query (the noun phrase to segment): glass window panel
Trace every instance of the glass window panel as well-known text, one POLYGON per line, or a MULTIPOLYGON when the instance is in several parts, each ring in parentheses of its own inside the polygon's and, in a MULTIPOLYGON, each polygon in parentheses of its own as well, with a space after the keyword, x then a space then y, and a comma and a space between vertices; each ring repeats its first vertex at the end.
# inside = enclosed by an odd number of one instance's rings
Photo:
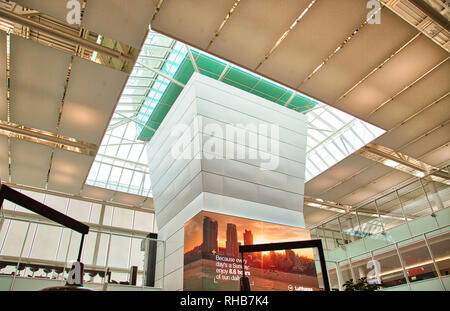
MULTIPOLYGON (((124 138, 130 140, 130 141, 134 141, 137 135, 135 126, 134 126, 130 123, 128 123, 124 133, 124 138)), ((125 159, 127 159, 126 157, 125 159)))
POLYGON ((126 186, 126 187, 130 184, 133 172, 133 171, 128 169, 124 169, 121 177, 120 182, 121 184, 126 186))
POLYGON ((55 260, 56 253, 61 235, 61 228, 59 227, 39 224, 37 228, 32 249, 30 256, 32 258, 44 259, 49 260, 55 260))
POLYGON ((4 240, 10 224, 11 220, 4 219, 0 212, 0 250, 1 252, 3 242, 4 240))
POLYGON ((138 192, 140 188, 143 181, 144 175, 144 173, 135 171, 131 182, 131 186, 135 188, 138 192))
POLYGON ((362 144, 361 142, 351 130, 348 130, 341 135, 344 136, 346 140, 346 144, 347 143, 351 144, 346 147, 352 151, 353 151, 357 149, 362 146, 362 144))
POLYGON ((355 241, 361 238, 360 230, 356 216, 349 213, 350 214, 343 215, 339 217, 343 234, 345 239, 349 241, 355 241))
MULTIPOLYGON (((30 224, 30 230, 27 237, 26 236, 27 229, 28 227, 28 223, 20 221, 11 221, 9 225, 8 233, 7 233, 3 242, 2 248, 0 252, 1 255, 10 256, 20 256, 21 249, 26 237, 27 239, 27 243, 31 243, 34 228, 35 224, 33 227, 30 224)), ((25 247, 23 254, 28 254, 25 247)))
POLYGON ((102 205, 100 204, 92 203, 88 222, 93 223, 98 223, 100 222, 100 218, 102 205))
POLYGON ((106 261, 108 249, 109 239, 110 241, 110 236, 109 234, 99 233, 100 235, 100 239, 99 243, 98 250, 96 265, 100 266, 104 266, 106 265, 106 261))
POLYGON ((94 162, 91 169, 89 173, 89 175, 88 179, 96 180, 95 179, 98 174, 98 171, 100 167, 100 164, 96 161, 94 161, 94 162))
POLYGON ((136 144, 138 145, 133 145, 131 148, 131 150, 129 155, 128 160, 131 161, 137 162, 138 161, 140 156, 143 151, 144 147, 144 145, 140 145, 136 144))
POLYGON ((440 183, 432 181, 427 181, 424 179, 422 179, 429 201, 430 202, 432 206, 434 211, 436 211, 440 209, 448 207, 450 202, 448 199, 448 195, 449 195, 448 189, 449 187, 440 183))
POLYGON ((7 210, 15 210, 16 207, 17 206, 9 201, 5 200, 4 199, 3 204, 1 208, 7 210))
POLYGON ((70 200, 68 212, 68 216, 72 217, 78 220, 78 221, 87 222, 89 221, 89 216, 91 211, 91 207, 92 203, 86 201, 76 200, 70 200))
POLYGON ((332 114, 328 111, 325 111, 324 113, 320 115, 320 118, 326 121, 328 127, 333 127, 336 129, 343 126, 345 124, 340 120, 339 120, 332 114))
POLYGON ((409 241, 403 243, 399 243, 399 248, 402 259, 408 276, 411 283, 422 280, 437 277, 437 273, 433 264, 431 257, 424 240, 420 240, 413 243, 409 243, 409 241))
POLYGON ((94 264, 94 254, 96 245, 97 233, 95 232, 89 232, 87 236, 85 236, 84 247, 83 245, 82 262, 85 264, 94 264))
POLYGON ((152 79, 143 78, 137 77, 130 77, 127 83, 127 85, 131 86, 148 87, 150 84, 152 80, 152 79))
POLYGON ((125 228, 132 229, 133 223, 133 212, 134 211, 121 208, 115 208, 114 215, 112 221, 112 226, 125 228))
POLYGON ((327 262, 328 274, 330 285, 330 286, 332 290, 339 290, 339 285, 335 264, 331 262, 327 262))
POLYGON ((67 259, 68 263, 70 263, 77 260, 81 241, 81 235, 78 233, 74 231, 73 230, 67 254, 67 259))
POLYGON ((378 208, 380 214, 383 221, 385 225, 385 230, 388 230, 397 226, 405 223, 400 204, 397 197, 395 193, 391 193, 377 200, 378 208))
POLYGON ((111 146, 107 145, 105 149, 104 154, 112 156, 115 156, 117 154, 119 147, 120 146, 116 145, 111 146))
POLYGON ((442 207, 445 208, 450 207, 450 185, 447 185, 443 183, 435 182, 435 186, 436 192, 440 199, 442 203, 442 207))
POLYGON ((426 215, 429 215, 431 212, 430 206, 425 195, 422 187, 419 180, 413 183, 398 190, 398 193, 403 206, 406 217, 413 219, 426 215))
POLYGON ((355 278, 360 279, 366 277, 367 279, 368 273, 374 268, 370 267, 368 268, 367 266, 370 260, 371 262, 372 260, 370 254, 365 254, 363 255, 351 258, 351 264, 355 278))
POLYGON ((339 160, 345 157, 345 155, 343 151, 337 148, 335 144, 331 143, 326 145, 328 146, 327 147, 334 156, 336 158, 339 160))
MULTIPOLYGON (((59 249, 56 256, 56 260, 64 263, 68 254, 69 242, 71 229, 65 228, 62 229, 62 234, 59 235, 61 236, 59 249)), ((72 235, 76 234, 77 233, 73 232, 72 235)), ((71 247, 73 247, 72 244, 71 247)))
POLYGON ((119 167, 112 167, 111 173, 109 178, 108 182, 112 184, 117 184, 119 183, 120 177, 122 173, 123 169, 119 167))
POLYGON ((105 206, 105 210, 104 214, 103 225, 110 226, 111 226, 112 222, 112 218, 114 213, 115 213, 115 207, 109 206, 105 206))
POLYGON ((427 236, 430 247, 435 261, 442 276, 448 276, 450 273, 450 235, 448 232, 444 234, 440 234, 433 236, 427 236))
POLYGON ((328 231, 332 233, 331 236, 333 240, 334 249, 335 248, 344 244, 340 230, 339 224, 337 218, 324 224, 324 226, 328 231))
POLYGON ((340 262, 339 265, 341 270, 342 280, 343 283, 350 280, 351 279, 353 279, 352 273, 350 267, 350 265, 347 260, 340 262))
POLYGON ((382 233, 383 231, 383 227, 381 223, 377 213, 372 213, 363 211, 359 209, 358 210, 357 212, 360 223, 361 235, 364 237, 372 238, 382 233))
POLYGON ((122 159, 127 159, 130 151, 131 147, 130 145, 121 145, 118 151, 117 156, 118 157, 122 159))
POLYGON ((311 239, 317 239, 319 238, 317 233, 317 229, 315 228, 310 230, 311 239))
POLYGON ((111 235, 111 243, 109 257, 109 261, 108 266, 114 268, 121 268, 128 269, 128 260, 129 250, 131 242, 131 238, 111 235))
POLYGON ((102 163, 100 167, 99 173, 97 177, 97 180, 102 181, 107 181, 108 178, 110 174, 111 169, 112 169, 111 165, 110 165, 103 163, 102 163))
POLYGON ((137 266, 139 271, 144 269, 144 251, 141 251, 141 244, 143 240, 144 239, 136 238, 132 238, 131 247, 130 267, 133 266, 137 266))
POLYGON ((403 271, 395 246, 390 246, 374 251, 374 259, 380 263, 381 273, 381 279, 383 287, 390 287, 405 284, 406 282, 403 271))
POLYGON ((134 220, 134 225, 133 229, 148 232, 152 232, 153 228, 153 222, 154 214, 150 213, 135 211, 134 220))

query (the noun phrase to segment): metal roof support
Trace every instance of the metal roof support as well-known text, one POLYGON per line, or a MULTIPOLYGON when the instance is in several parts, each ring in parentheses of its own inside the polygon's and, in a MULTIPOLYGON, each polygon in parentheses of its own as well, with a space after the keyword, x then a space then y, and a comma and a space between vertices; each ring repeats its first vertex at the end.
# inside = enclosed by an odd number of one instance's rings
POLYGON ((0 134, 12 138, 20 139, 44 145, 51 147, 88 155, 93 156, 97 153, 98 147, 97 145, 85 142, 72 138, 44 131, 38 129, 30 128, 10 122, 0 120, 0 134))
POLYGON ((144 67, 149 70, 157 74, 174 83, 182 87, 183 89, 185 86, 186 85, 174 79, 167 74, 164 73, 157 69, 153 68, 152 68, 138 61, 135 63, 137 64, 144 67))
POLYGON ((33 20, 12 12, 6 9, 0 7, 0 17, 12 22, 17 23, 30 28, 56 37, 93 50, 112 57, 127 61, 134 61, 133 56, 126 54, 120 52, 109 48, 104 46, 99 45, 96 43, 63 31, 40 23, 33 20))
POLYGON ((186 49, 192 64, 194 68, 195 72, 199 72, 199 69, 195 59, 189 46, 187 45, 185 45, 185 47, 186 49))

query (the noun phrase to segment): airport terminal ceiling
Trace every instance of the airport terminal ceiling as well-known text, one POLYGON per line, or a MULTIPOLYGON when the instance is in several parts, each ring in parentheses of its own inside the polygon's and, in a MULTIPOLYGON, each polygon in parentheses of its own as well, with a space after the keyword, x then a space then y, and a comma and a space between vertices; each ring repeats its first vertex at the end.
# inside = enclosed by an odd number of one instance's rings
MULTIPOLYGON (((434 167, 445 167, 449 161, 449 39, 448 26, 414 6, 414 1, 381 1, 380 24, 369 24, 367 1, 294 1, 284 1, 282 6, 258 1, 221 1, 219 6, 205 0, 200 7, 192 1, 137 1, 133 8, 118 0, 108 1, 109 6, 88 2, 83 8, 82 29, 65 24, 66 7, 51 6, 49 1, 24 1, 16 3, 34 10, 30 12, 6 1, 1 1, 0 57, 4 60, 0 69, 2 90, 6 95, 0 103, 1 135, 0 171, 3 182, 25 185, 79 195, 113 197, 113 193, 129 193, 127 200, 142 204, 151 193, 144 146, 163 119, 191 74, 196 71, 306 114, 308 118, 308 147, 305 195, 353 206, 415 176, 406 171, 384 164, 357 151, 370 143, 387 148, 386 160, 398 153, 434 167), (60 38, 35 24, 59 24, 71 37, 60 38), (32 21, 33 25, 22 25, 23 20, 12 18, 8 11, 32 21)), ((323 210, 305 206, 305 214, 318 219, 323 210)))

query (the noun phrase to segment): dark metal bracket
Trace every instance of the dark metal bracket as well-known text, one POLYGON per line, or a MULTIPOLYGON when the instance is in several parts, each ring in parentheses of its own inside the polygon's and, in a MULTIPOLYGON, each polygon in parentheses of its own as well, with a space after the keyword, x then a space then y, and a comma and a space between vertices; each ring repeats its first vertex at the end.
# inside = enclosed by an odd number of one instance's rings
POLYGON ((55 222, 82 234, 78 256, 77 262, 81 262, 81 258, 85 235, 89 233, 89 226, 86 225, 70 217, 35 200, 1 183, 0 188, 0 209, 2 208, 4 200, 6 200, 18 205, 55 222))

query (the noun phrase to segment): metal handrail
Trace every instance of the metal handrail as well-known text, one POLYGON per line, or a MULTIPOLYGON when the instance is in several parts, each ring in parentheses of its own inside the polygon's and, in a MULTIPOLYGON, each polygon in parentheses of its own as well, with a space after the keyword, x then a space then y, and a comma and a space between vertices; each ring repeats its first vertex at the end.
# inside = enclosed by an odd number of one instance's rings
MULTIPOLYGON (((352 258, 361 256, 367 253, 371 254, 370 253, 378 250, 384 248, 388 247, 404 242, 408 240, 417 238, 421 236, 423 236, 435 231, 441 230, 445 228, 450 227, 450 224, 441 227, 430 230, 426 232, 422 233, 403 239, 396 242, 393 242, 389 244, 372 249, 370 251, 366 251, 359 254, 348 257, 345 259, 336 262, 339 263, 343 261, 348 260, 352 258)), ((449 232, 450 231, 445 231, 447 232, 442 233, 442 235, 448 234, 449 232)))

